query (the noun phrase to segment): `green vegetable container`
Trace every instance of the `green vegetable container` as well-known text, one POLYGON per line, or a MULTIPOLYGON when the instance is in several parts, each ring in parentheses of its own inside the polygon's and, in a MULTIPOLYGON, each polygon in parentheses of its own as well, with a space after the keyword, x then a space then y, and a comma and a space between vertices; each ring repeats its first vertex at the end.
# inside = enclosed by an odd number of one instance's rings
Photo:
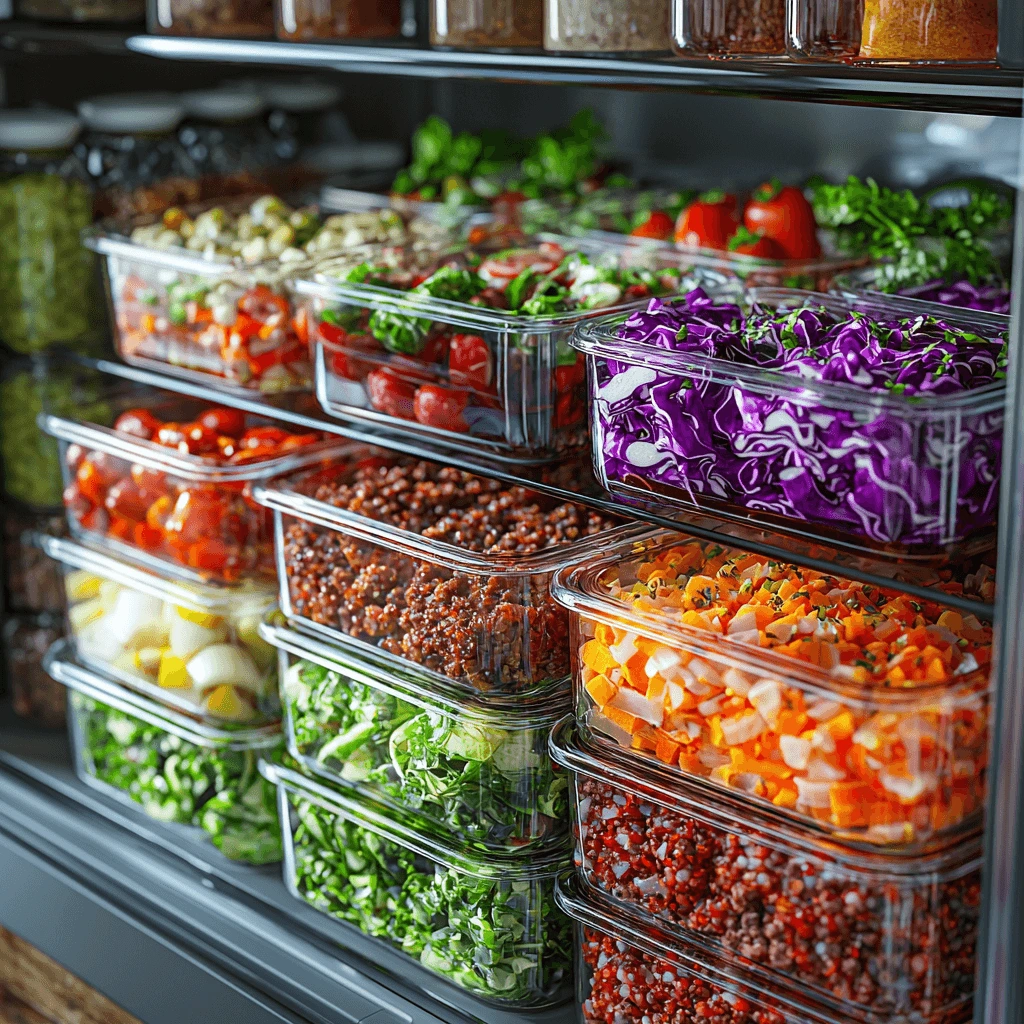
POLYGON ((555 775, 546 745, 550 728, 565 709, 562 695, 537 701, 492 695, 471 699, 448 686, 428 687, 380 671, 346 651, 291 628, 266 624, 260 629, 264 639, 279 649, 288 751, 310 771, 377 800, 415 819, 418 828, 483 850, 526 855, 566 843, 567 833, 566 779, 555 775))
POLYGON ((558 1004, 570 996, 572 942, 568 919, 553 905, 555 878, 569 866, 565 855, 536 856, 528 860, 472 853, 454 842, 431 838, 414 830, 379 805, 350 796, 291 769, 263 761, 261 768, 266 778, 277 784, 284 845, 284 880, 293 894, 326 914, 402 950, 423 967, 480 998, 506 1009, 531 1008, 558 1004))
POLYGON ((80 234, 92 221, 92 199, 87 172, 71 151, 80 126, 77 118, 64 112, 45 110, 0 111, 0 339, 10 349, 25 354, 52 347, 90 341, 99 334, 95 265, 92 255, 81 244, 80 234))
POLYGON ((228 729, 210 726, 128 691, 77 663, 67 640, 52 646, 43 664, 51 676, 69 689, 69 729, 76 772, 84 782, 110 795, 137 804, 153 819, 200 827, 228 859, 254 864, 277 863, 281 858, 281 843, 272 787, 259 775, 260 757, 273 758, 280 753, 281 739, 278 727, 228 729))

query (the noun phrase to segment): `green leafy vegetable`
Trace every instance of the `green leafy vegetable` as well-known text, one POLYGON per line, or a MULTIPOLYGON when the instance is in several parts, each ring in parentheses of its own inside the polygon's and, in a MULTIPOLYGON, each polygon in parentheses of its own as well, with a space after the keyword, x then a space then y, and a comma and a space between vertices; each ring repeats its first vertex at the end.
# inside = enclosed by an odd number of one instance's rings
POLYGON ((497 867, 494 878, 480 878, 443 867, 310 801, 293 797, 295 884, 310 904, 338 919, 349 922, 371 937, 384 939, 424 965, 476 994, 522 1005, 540 1001, 557 991, 568 974, 572 945, 569 922, 553 903, 553 880, 531 880, 497 867))
POLYGON ((567 785, 564 776, 556 776, 546 750, 546 728, 508 731, 469 723, 405 702, 390 694, 311 662, 298 662, 291 667, 284 689, 296 751, 396 806, 412 811, 433 831, 455 836, 484 848, 519 846, 562 831, 567 819, 567 785))
POLYGON ((274 786, 262 779, 258 770, 259 757, 270 755, 271 751, 221 749, 197 746, 179 737, 77 693, 73 696, 86 767, 92 776, 126 794, 155 819, 200 826, 227 858, 254 864, 278 863, 282 853, 274 786))

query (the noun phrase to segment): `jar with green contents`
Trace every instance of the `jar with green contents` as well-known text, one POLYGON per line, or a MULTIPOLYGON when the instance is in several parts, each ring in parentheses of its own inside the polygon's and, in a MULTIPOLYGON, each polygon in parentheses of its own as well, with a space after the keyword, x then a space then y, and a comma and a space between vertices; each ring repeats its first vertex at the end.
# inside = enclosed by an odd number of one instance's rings
POLYGON ((71 151, 80 127, 77 117, 61 111, 0 110, 0 339, 8 348, 21 353, 34 353, 55 344, 76 344, 96 333, 96 279, 92 254, 81 245, 80 233, 92 220, 92 201, 87 172, 71 151))

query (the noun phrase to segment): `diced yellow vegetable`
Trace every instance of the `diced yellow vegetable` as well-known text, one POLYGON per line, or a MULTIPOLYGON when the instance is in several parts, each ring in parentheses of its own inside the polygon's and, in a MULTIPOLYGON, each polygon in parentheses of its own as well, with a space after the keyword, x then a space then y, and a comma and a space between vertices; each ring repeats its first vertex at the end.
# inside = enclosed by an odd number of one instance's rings
POLYGON ((76 570, 65 576, 65 589, 70 602, 78 602, 90 600, 99 596, 102 579, 84 570, 76 570))
POLYGON ((191 689, 192 681, 187 670, 186 663, 180 658, 171 653, 169 649, 162 653, 158 673, 158 685, 163 688, 174 689, 191 689))

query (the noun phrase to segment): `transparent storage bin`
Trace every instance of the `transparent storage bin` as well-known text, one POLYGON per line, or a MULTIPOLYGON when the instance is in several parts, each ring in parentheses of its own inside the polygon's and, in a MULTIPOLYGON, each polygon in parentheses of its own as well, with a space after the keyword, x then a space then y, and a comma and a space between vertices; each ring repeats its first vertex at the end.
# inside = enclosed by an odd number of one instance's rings
POLYGON ((671 0, 546 0, 544 7, 545 49, 554 51, 611 53, 620 52, 667 52, 671 50, 671 0))
POLYGON ((838 1019, 872 1022, 954 1020, 967 1015, 973 992, 981 886, 981 842, 978 833, 950 848, 900 857, 884 856, 823 842, 788 823, 753 811, 724 794, 714 799, 678 779, 669 790, 652 779, 635 779, 621 759, 608 759, 581 746, 568 719, 552 735, 552 756, 572 772, 571 793, 578 873, 584 885, 622 909, 626 921, 633 915, 676 940, 727 960, 762 991, 792 990, 829 1008, 838 1019))
MULTIPOLYGON (((940 316, 950 312, 949 308, 1001 315, 1010 315, 1011 288, 1003 281, 994 281, 976 286, 965 280, 950 282, 938 281, 896 291, 901 301, 912 300, 907 306, 908 311, 916 309, 925 314, 940 316)), ((874 266, 838 274, 828 290, 852 300, 862 296, 876 297, 893 295, 891 283, 885 280, 885 266, 874 266)))
POLYGON ((455 843, 429 839, 373 803, 358 801, 290 769, 263 762, 264 776, 276 783, 285 854, 284 880, 292 894, 325 914, 405 952, 413 962, 497 1007, 524 1009, 557 1004, 568 997, 571 980, 571 938, 569 922, 553 903, 555 875, 566 867, 564 856, 538 856, 529 860, 471 853, 455 843))
POLYGON ((430 0, 430 43, 435 46, 465 48, 542 49, 544 38, 544 0, 430 0))
POLYGON ((838 60, 892 64, 942 64, 957 63, 982 64, 996 62, 998 46, 998 0, 865 0, 861 3, 848 3, 843 0, 791 0, 790 21, 790 49, 795 55, 820 60, 838 60))
MULTIPOLYGON (((924 390, 904 398, 901 386, 885 391, 869 390, 853 382, 836 359, 830 363, 830 380, 715 357, 617 337, 628 316, 621 314, 580 326, 572 342, 590 361, 592 447, 597 475, 606 489, 628 498, 656 499, 687 511, 700 510, 847 547, 893 556, 941 560, 953 546, 980 549, 991 545, 998 505, 1005 389, 997 354, 987 364, 992 384, 946 393, 924 390)), ((783 289, 750 289, 745 302, 792 314, 805 305, 839 319, 856 312, 881 323, 918 318, 922 308, 891 298, 850 299, 783 289)), ((954 330, 999 342, 1008 326, 1007 317, 937 307, 941 320, 954 330)), ((900 374, 896 348, 887 355, 900 374)), ((762 357, 779 365, 779 354, 762 357)), ((734 301, 718 294, 715 303, 734 301)))
POLYGON ((315 434, 297 434, 259 417, 166 392, 125 388, 112 381, 105 394, 107 415, 102 419, 72 419, 48 413, 39 420, 44 431, 59 440, 65 485, 64 502, 72 535, 105 539, 112 550, 145 561, 158 572, 168 563, 198 582, 213 580, 231 583, 244 579, 272 579, 275 572, 270 518, 251 496, 255 481, 321 462, 340 446, 315 434), (218 435, 238 430, 243 451, 223 459, 218 435), (151 424, 169 441, 177 441, 176 448, 148 438, 151 424), (267 442, 248 447, 245 438, 267 442), (199 444, 188 454, 194 438, 199 444))
POLYGON ((277 38, 292 41, 312 40, 377 39, 392 39, 402 35, 402 0, 275 0, 277 38))
MULTIPOLYGON (((271 259, 265 238, 254 238, 252 259, 193 251, 178 244, 163 249, 131 239, 134 231, 172 218, 184 220, 185 212, 173 209, 155 217, 148 214, 123 223, 108 223, 87 233, 86 245, 104 257, 103 268, 117 351, 127 363, 208 383, 272 394, 310 389, 311 375, 305 326, 295 311, 286 285, 299 263, 271 259)), ((203 211, 191 210, 197 221, 203 211)), ((287 232, 291 226, 285 222, 280 226, 287 232)))
POLYGON ((195 584, 168 571, 162 578, 139 565, 108 555, 101 546, 48 537, 39 539, 46 554, 61 566, 67 599, 68 630, 82 664, 170 708, 218 724, 225 722, 257 724, 280 719, 276 652, 259 636, 259 624, 276 606, 274 592, 247 584, 232 587, 195 584))
POLYGON ((564 708, 563 696, 538 702, 496 698, 471 700, 451 686, 430 689, 380 672, 351 654, 290 628, 266 624, 260 634, 280 652, 281 691, 289 753, 308 770, 397 810, 422 832, 449 838, 468 848, 529 856, 541 849, 565 846, 568 817, 565 776, 556 776, 547 751, 547 735, 564 708))
POLYGON ((616 545, 558 573, 553 582, 553 596, 571 610, 576 712, 583 731, 598 746, 625 750, 636 771, 665 779, 667 787, 681 774, 702 779, 844 841, 882 845, 920 844, 938 833, 961 831, 975 822, 985 804, 989 735, 989 674, 992 650, 992 628, 942 605, 939 590, 933 603, 791 566, 772 575, 760 557, 660 531, 616 545))
POLYGON ((127 691, 76 662, 68 640, 52 646, 44 664, 51 676, 69 690, 69 729, 74 767, 82 781, 108 795, 138 806, 155 820, 197 827, 206 833, 225 858, 256 865, 280 862, 282 855, 279 823, 274 800, 274 788, 259 775, 260 758, 278 756, 282 744, 279 728, 215 728, 127 691))
POLYGON ((559 518, 579 535, 610 523, 579 506, 558 506, 553 499, 453 470, 357 448, 330 468, 276 480, 256 489, 257 500, 274 511, 281 611, 390 675, 411 679, 438 692, 526 694, 565 687, 569 677, 568 615, 548 593, 552 573, 563 564, 604 548, 608 534, 597 533, 527 553, 473 551, 469 545, 476 540, 470 520, 483 516, 485 503, 518 510, 529 520, 560 508, 559 518), (415 517, 407 529, 382 519, 403 506, 402 494, 424 477, 435 481, 445 510, 468 509, 465 532, 445 533, 451 521, 417 531, 415 517), (333 505, 330 498, 341 489, 376 489, 374 499, 356 498, 366 515, 333 505), (397 496, 389 511, 389 494, 397 496))
MULTIPOLYGON (((683 272, 674 254, 561 238, 563 244, 533 240, 511 255, 502 244, 353 250, 343 258, 319 264, 312 275, 295 283, 313 344, 317 397, 326 413, 458 448, 473 447, 517 461, 558 458, 586 443, 585 365, 568 344, 576 324, 614 308, 625 308, 651 294, 648 285, 594 283, 593 288, 612 288, 614 297, 597 308, 542 315, 527 315, 411 290, 413 285, 451 266, 453 273, 480 272, 484 280, 506 285, 532 265, 553 270, 576 249, 601 269, 649 271, 668 295, 699 283, 721 284, 724 278, 712 269, 700 267, 683 272), (366 280, 356 282, 349 277, 366 270, 366 280)), ((472 299, 501 291, 495 284, 472 299)))
POLYGON ((786 54, 786 0, 673 0, 673 32, 676 51, 685 57, 750 58, 780 57, 786 54))
POLYGON ((272 38, 274 33, 274 0, 147 0, 147 17, 148 29, 152 34, 200 37, 229 37, 263 39, 272 38))

